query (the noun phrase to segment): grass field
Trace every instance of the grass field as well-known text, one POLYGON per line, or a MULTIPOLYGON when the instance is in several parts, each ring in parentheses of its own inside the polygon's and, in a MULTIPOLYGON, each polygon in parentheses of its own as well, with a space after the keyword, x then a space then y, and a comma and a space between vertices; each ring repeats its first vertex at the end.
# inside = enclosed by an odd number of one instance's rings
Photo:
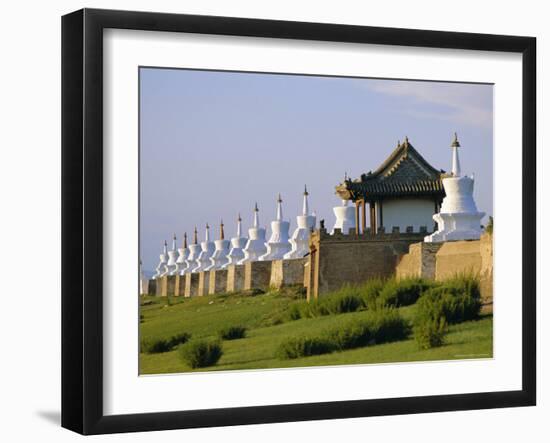
MULTIPOLYGON (((288 307, 296 301, 295 295, 290 291, 286 293, 273 292, 257 295, 231 294, 206 296, 193 298, 173 297, 140 297, 141 330, 141 340, 151 340, 170 337, 184 332, 191 334, 193 339, 210 337, 217 338, 218 331, 225 327, 238 325, 247 327, 246 338, 223 341, 223 355, 217 364, 208 368, 192 369, 180 360, 176 350, 155 354, 140 353, 140 374, 156 374, 195 371, 210 371, 355 364, 462 359, 469 358, 492 358, 492 314, 484 314, 477 320, 464 322, 450 326, 443 346, 421 351, 412 336, 406 340, 320 355, 288 360, 276 358, 276 351, 283 340, 292 337, 325 331, 366 315, 365 311, 288 321, 288 307)), ((412 320, 416 305, 398 308, 405 319, 412 320)))

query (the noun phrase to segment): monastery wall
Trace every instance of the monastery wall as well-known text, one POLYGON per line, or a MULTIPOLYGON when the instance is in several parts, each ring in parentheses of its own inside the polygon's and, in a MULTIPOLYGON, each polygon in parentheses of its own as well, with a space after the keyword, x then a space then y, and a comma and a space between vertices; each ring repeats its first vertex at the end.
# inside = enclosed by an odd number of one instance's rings
POLYGON ((397 229, 394 233, 387 234, 382 230, 374 236, 368 232, 359 235, 350 233, 346 235, 342 234, 337 230, 334 235, 328 235, 325 230, 321 229, 312 234, 310 242, 309 270, 310 274, 307 287, 308 300, 317 298, 328 292, 338 289, 347 283, 352 284, 360 283, 376 277, 386 278, 394 275, 399 257, 407 253, 410 245, 421 241, 425 233, 400 233, 397 229))
POLYGON ((358 284, 377 277, 386 278, 394 276, 398 278, 417 277, 438 280, 444 280, 463 273, 479 275, 481 292, 486 303, 492 301, 493 291, 493 248, 492 235, 483 234, 480 240, 427 243, 422 241, 426 232, 386 233, 381 229, 375 236, 368 232, 359 235, 352 233, 345 235, 338 230, 332 236, 323 229, 313 232, 310 241, 310 253, 306 258, 298 259, 249 262, 243 265, 231 265, 226 269, 200 272, 183 276, 166 276, 150 282, 150 291, 159 296, 180 295, 190 297, 227 292, 256 289, 269 290, 287 286, 302 285, 307 288, 308 301, 340 288, 346 284, 358 284))
POLYGON ((399 258, 396 269, 397 278, 420 277, 434 279, 439 281, 447 279, 460 274, 469 274, 478 275, 480 279, 480 289, 483 297, 486 302, 492 301, 493 293, 493 249, 492 234, 483 234, 479 240, 467 241, 459 241, 436 243, 418 243, 410 245, 408 253, 399 258))

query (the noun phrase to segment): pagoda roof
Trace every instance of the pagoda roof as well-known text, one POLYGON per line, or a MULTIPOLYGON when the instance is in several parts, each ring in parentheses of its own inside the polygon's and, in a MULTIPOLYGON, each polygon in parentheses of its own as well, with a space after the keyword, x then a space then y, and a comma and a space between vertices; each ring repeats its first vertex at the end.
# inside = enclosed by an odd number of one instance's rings
POLYGON ((377 200, 383 197, 416 196, 436 196, 441 198, 445 195, 441 179, 444 171, 436 169, 428 163, 406 138, 403 143, 399 143, 387 159, 373 172, 362 174, 359 179, 352 180, 346 177, 343 183, 336 186, 336 193, 343 199, 353 201, 363 199, 367 201, 377 200))

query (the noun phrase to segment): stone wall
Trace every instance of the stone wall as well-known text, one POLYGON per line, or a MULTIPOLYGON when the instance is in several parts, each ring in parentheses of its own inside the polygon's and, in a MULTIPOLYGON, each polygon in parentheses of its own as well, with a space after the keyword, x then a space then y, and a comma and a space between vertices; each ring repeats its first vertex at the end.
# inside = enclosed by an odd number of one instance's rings
POLYGON ((198 295, 199 279, 199 274, 197 273, 189 273, 185 275, 185 294, 184 292, 185 297, 189 297, 196 296, 198 295))
POLYGON ((199 296, 203 296, 208 294, 209 278, 209 271, 202 271, 198 273, 199 275, 199 280, 197 294, 199 296))
POLYGON ((245 270, 243 290, 260 289, 265 291, 269 289, 271 274, 271 269, 272 261, 259 261, 255 262, 246 262, 244 265, 245 270))
POLYGON ((443 280, 451 278, 459 274, 470 274, 477 275, 481 268, 480 240, 472 241, 456 241, 443 243, 436 255, 436 271, 435 280, 443 280))
POLYGON ((397 231, 387 235, 382 229, 375 236, 368 232, 359 235, 353 234, 342 235, 338 230, 332 235, 328 235, 325 230, 314 231, 310 240, 309 273, 309 282, 307 286, 308 300, 316 298, 328 292, 338 289, 346 283, 351 284, 361 283, 373 278, 380 277, 385 278, 395 275, 398 258, 407 253, 410 245, 423 239, 425 233, 401 233, 397 231))
POLYGON ((493 240, 491 234, 483 234, 479 240, 469 241, 457 241, 437 243, 420 243, 412 244, 409 248, 409 252, 398 259, 396 274, 397 278, 414 277, 422 277, 440 281, 448 279, 460 274, 470 274, 478 276, 480 280, 480 290, 485 303, 491 302, 493 295, 493 240))
POLYGON ((396 276, 397 278, 420 277, 431 279, 435 279, 436 271, 436 254, 441 247, 442 243, 429 243, 419 242, 419 243, 410 244, 408 253, 402 256, 397 258, 396 276))
POLYGON ((149 280, 148 291, 148 295, 153 296, 157 295, 156 291, 157 285, 157 280, 155 279, 151 279, 149 280))
POLYGON ((288 286, 303 285, 304 281, 304 266, 307 260, 302 258, 303 259, 277 260, 273 261, 271 269, 270 282, 269 284, 270 288, 278 289, 282 287, 288 286))
POLYGON ((486 303, 492 303, 493 299, 493 236, 488 234, 482 234, 480 241, 481 267, 480 276, 480 287, 483 298, 486 303))
POLYGON ((244 285, 245 269, 244 265, 229 265, 227 268, 227 279, 226 292, 235 292, 240 291, 244 289, 244 285))
POLYGON ((480 240, 428 243, 422 241, 426 233, 395 233, 387 234, 383 231, 371 236, 370 231, 360 235, 354 234, 343 235, 337 230, 334 235, 328 235, 324 229, 313 232, 310 241, 310 255, 302 259, 249 262, 244 265, 231 265, 226 269, 175 276, 167 276, 150 281, 150 293, 158 296, 181 295, 188 297, 255 289, 269 290, 295 285, 303 285, 307 290, 308 301, 338 289, 346 284, 358 284, 377 277, 386 278, 394 276, 398 278, 417 277, 439 280, 444 280, 459 274, 474 274, 480 276, 480 287, 485 303, 492 301, 493 291, 493 244, 491 235, 483 234, 480 240))
POLYGON ((164 297, 170 295, 170 296, 174 294, 176 276, 163 276, 165 277, 161 277, 160 284, 161 282, 161 291, 160 295, 164 297))
POLYGON ((227 283, 227 277, 228 271, 225 269, 218 270, 213 270, 209 271, 209 279, 208 294, 213 294, 222 293, 226 291, 227 283))
POLYGON ((185 276, 183 276, 177 275, 176 278, 174 291, 174 295, 177 296, 184 296, 185 292, 185 276))

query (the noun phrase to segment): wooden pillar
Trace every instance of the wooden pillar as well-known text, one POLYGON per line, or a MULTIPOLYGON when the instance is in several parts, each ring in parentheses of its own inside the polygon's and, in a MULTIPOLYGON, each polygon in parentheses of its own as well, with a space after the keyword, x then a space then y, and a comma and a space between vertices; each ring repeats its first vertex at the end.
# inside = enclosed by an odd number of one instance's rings
POLYGON ((362 206, 362 233, 365 233, 367 228, 366 219, 366 201, 364 200, 361 202, 362 206))
POLYGON ((360 202, 358 199, 355 203, 355 224, 356 234, 359 234, 359 210, 360 202))
POLYGON ((370 222, 371 232, 373 235, 376 234, 377 228, 376 217, 375 204, 374 202, 370 202, 370 222))
MULTIPOLYGON (((381 227, 384 226, 383 217, 383 200, 381 199, 378 203, 379 211, 380 225, 381 227)), ((389 231, 389 228, 388 229, 389 231)))

